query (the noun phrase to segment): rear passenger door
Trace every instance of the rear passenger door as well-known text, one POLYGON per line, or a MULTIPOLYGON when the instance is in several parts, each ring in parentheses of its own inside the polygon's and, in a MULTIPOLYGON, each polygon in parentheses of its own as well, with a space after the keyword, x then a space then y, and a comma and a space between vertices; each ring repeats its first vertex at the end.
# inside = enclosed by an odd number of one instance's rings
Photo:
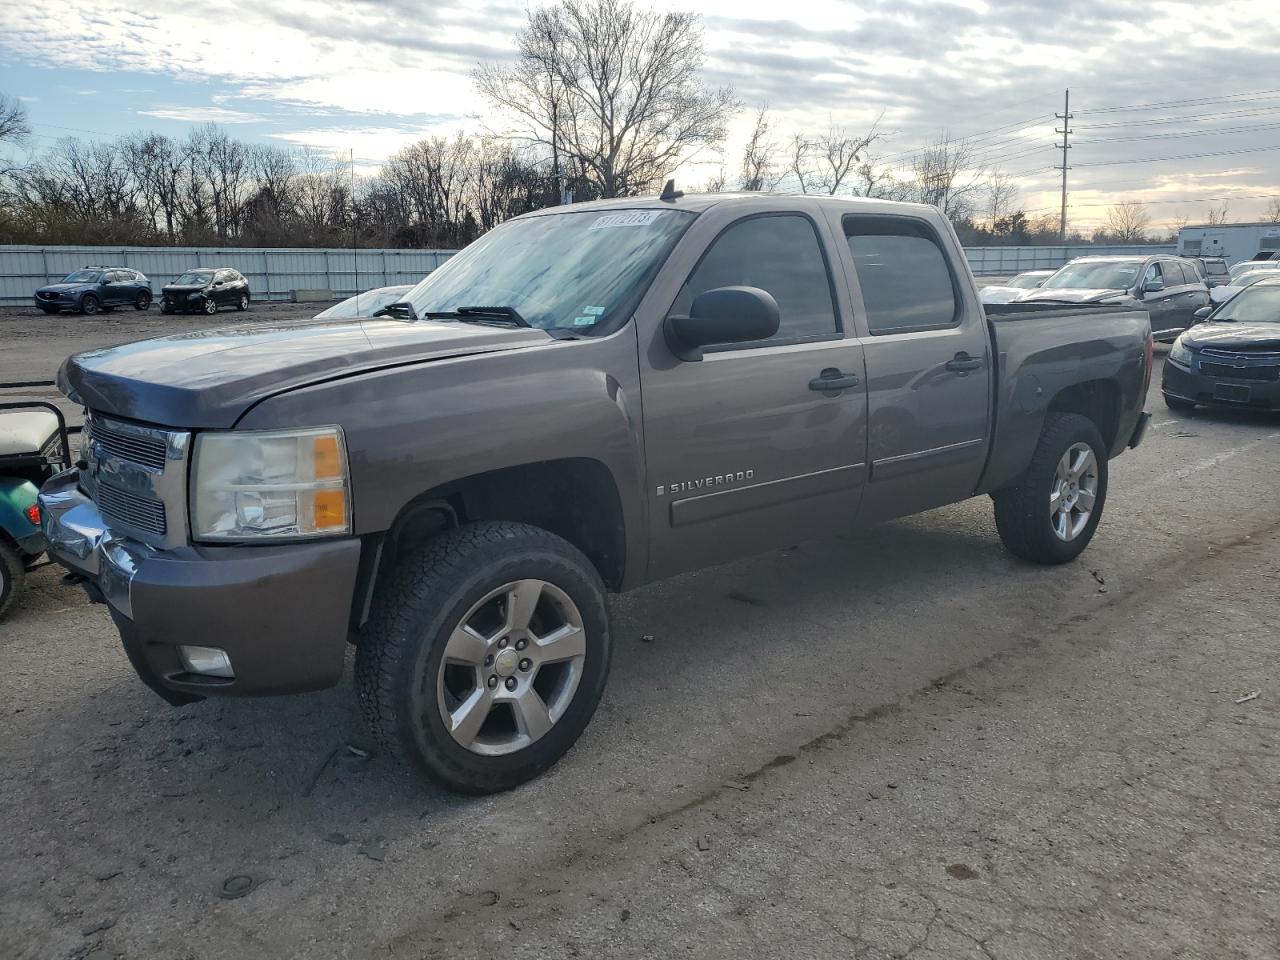
POLYGON ((1165 268, 1176 267, 1181 281, 1176 296, 1172 298, 1174 309, 1174 317, 1180 329, 1185 329, 1192 324, 1196 310, 1209 304, 1208 288, 1190 261, 1164 261, 1165 268))
POLYGON ((986 319, 967 272, 954 268, 964 257, 950 230, 943 233, 927 218, 901 215, 845 214, 838 217, 859 332, 863 336, 868 379, 868 458, 871 472, 859 515, 870 522, 911 513, 967 498, 975 490, 986 458, 992 408, 990 351, 986 319))
POLYGON ((657 309, 640 356, 651 538, 649 577, 656 578, 754 553, 853 526, 865 474, 866 410, 862 346, 844 327, 850 301, 831 270, 833 238, 817 215, 819 208, 778 211, 774 202, 760 201, 763 213, 732 219, 730 212, 705 214, 692 226, 653 289, 657 309), (661 331, 661 317, 687 313, 694 296, 711 289, 739 285, 762 288, 776 299, 780 313, 779 333, 766 340, 707 347, 701 361, 683 362, 671 353, 661 331), (840 377, 849 385, 841 389, 823 388, 822 379, 840 377))
POLYGON ((1177 266, 1167 261, 1152 261, 1145 271, 1139 289, 1143 306, 1148 312, 1153 335, 1158 339, 1162 337, 1172 338, 1186 326, 1180 319, 1178 301, 1184 292, 1181 273, 1177 266), (1147 290, 1145 286, 1154 281, 1162 285, 1159 290, 1147 290))

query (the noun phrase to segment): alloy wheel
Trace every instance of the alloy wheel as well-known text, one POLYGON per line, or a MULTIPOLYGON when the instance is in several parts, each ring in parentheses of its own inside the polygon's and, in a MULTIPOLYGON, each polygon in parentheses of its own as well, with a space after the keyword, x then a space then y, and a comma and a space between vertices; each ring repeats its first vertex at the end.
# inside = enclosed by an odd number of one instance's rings
POLYGON ((490 592, 470 609, 448 638, 437 675, 437 699, 443 724, 457 744, 474 753, 489 756, 513 753, 539 740, 551 730, 571 704, 583 674, 586 652, 586 636, 580 611, 564 591, 544 580, 530 579, 508 583, 490 592))
POLYGON ((1070 447, 1059 460, 1049 497, 1050 520, 1057 539, 1067 542, 1074 540, 1087 526, 1094 509, 1098 486, 1098 462, 1093 450, 1087 443, 1077 442, 1070 447))

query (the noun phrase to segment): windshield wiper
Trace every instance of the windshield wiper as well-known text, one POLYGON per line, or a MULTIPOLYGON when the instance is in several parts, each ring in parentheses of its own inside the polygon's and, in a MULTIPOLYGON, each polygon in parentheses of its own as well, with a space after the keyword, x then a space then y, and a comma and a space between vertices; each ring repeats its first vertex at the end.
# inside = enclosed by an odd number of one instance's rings
POLYGON ((410 301, 399 301, 387 305, 377 310, 370 316, 375 317, 389 316, 396 319, 402 319, 417 322, 420 318, 410 301))
POLYGON ((440 319, 507 327, 532 327, 515 308, 508 306, 465 306, 447 311, 428 311, 421 316, 425 319, 440 319))

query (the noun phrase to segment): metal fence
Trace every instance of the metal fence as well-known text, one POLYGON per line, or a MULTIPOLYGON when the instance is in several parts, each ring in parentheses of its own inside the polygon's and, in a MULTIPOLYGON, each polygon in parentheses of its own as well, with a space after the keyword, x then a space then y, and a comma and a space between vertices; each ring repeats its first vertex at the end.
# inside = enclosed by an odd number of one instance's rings
POLYGON ((965 248, 965 252, 974 275, 1011 275, 1030 270, 1057 269, 1072 259, 1083 256, 1122 255, 1147 256, 1176 253, 1176 244, 1144 245, 1077 245, 1055 246, 986 246, 965 248))
POLYGON ((328 288, 340 299, 376 287, 418 282, 453 254, 453 250, 370 249, 246 248, 55 246, 0 246, 0 303, 30 303, 34 290, 88 265, 123 266, 139 270, 150 279, 154 294, 189 267, 234 267, 248 278, 253 297, 258 300, 288 300, 292 289, 328 288))
MULTIPOLYGON (((292 289, 328 288, 339 298, 380 286, 416 283, 457 251, 450 250, 372 249, 244 248, 57 246, 30 246, 0 246, 0 303, 30 303, 34 290, 87 265, 127 266, 139 270, 151 279, 154 293, 189 267, 233 266, 247 277, 255 300, 287 300, 292 289)), ((965 248, 968 260, 975 275, 1009 275, 1031 269, 1055 269, 1074 257, 1086 255, 1175 253, 1175 245, 1141 245, 1119 246, 1084 245, 1080 246, 994 246, 965 248)))

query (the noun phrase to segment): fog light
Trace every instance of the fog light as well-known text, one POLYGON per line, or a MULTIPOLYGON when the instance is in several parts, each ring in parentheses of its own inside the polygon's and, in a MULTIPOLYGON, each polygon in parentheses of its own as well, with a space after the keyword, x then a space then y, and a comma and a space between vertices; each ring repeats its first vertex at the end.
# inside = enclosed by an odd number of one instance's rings
POLYGON ((223 678, 235 678, 229 655, 223 649, 198 646, 179 646, 180 659, 185 669, 190 673, 223 678))

